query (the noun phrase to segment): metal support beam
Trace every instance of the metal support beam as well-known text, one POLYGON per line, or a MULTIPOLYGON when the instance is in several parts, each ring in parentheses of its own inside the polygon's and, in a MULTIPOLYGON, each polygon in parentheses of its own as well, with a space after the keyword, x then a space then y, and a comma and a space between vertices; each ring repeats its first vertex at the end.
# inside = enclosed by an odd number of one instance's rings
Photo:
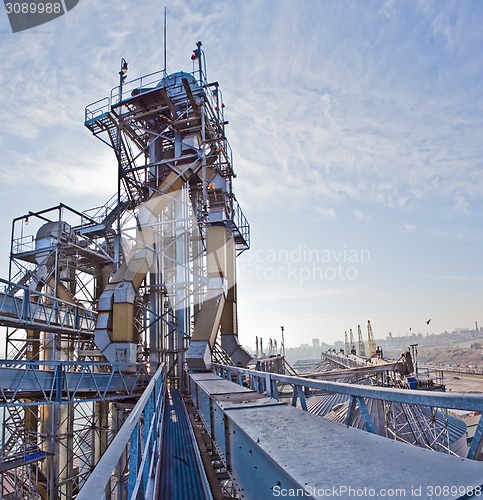
MULTIPOLYGON (((418 390, 408 390, 383 387, 368 386, 309 379, 298 376, 291 376, 271 373, 272 380, 281 383, 293 385, 299 385, 306 388, 378 400, 412 404, 417 404, 421 406, 433 407, 445 409, 459 409, 483 412, 483 396, 475 394, 441 393, 418 390)), ((235 373, 240 372, 250 377, 253 382, 253 390, 260 390, 256 383, 265 379, 265 372, 224 365, 224 372, 225 377, 235 373)), ((220 373, 220 365, 213 364, 215 371, 220 373)))
POLYGON ((481 414, 474 436, 468 453, 467 458, 472 459, 476 459, 480 453, 483 443, 483 414, 481 414))
POLYGON ((367 431, 371 433, 375 434, 377 433, 374 426, 372 419, 367 407, 365 400, 361 397, 356 397, 359 408, 361 414, 367 431))
POLYGON ((356 397, 355 396, 351 396, 347 414, 346 421, 346 426, 349 427, 351 426, 354 412, 356 407, 357 401, 356 397))
POLYGON ((297 392, 298 396, 300 400, 301 408, 305 411, 307 411, 307 405, 304 391, 302 386, 298 385, 296 385, 295 388, 297 392))

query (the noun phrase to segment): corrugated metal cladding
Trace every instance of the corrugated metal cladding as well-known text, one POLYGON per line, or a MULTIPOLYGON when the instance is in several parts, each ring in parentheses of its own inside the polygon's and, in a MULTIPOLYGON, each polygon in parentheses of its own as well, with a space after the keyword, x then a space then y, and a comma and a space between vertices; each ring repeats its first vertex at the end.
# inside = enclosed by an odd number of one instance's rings
POLYGON ((163 499, 190 500, 209 500, 212 496, 205 493, 206 482, 200 470, 195 449, 196 443, 191 435, 189 419, 179 390, 171 390, 166 400, 163 428, 163 440, 161 450, 161 470, 160 485, 157 498, 163 499))
POLYGON ((317 415, 324 416, 332 411, 334 407, 349 400, 350 396, 344 394, 334 393, 329 393, 322 396, 314 396, 307 399, 307 408, 310 413, 317 415))

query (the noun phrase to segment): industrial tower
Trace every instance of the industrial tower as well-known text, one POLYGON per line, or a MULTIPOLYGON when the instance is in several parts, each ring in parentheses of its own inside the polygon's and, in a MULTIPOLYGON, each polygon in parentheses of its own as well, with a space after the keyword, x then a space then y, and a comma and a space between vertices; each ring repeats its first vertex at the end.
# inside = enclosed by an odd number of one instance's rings
MULTIPOLYGON (((192 71, 168 74, 165 69, 128 82, 126 61, 122 59, 118 84, 107 97, 86 107, 85 126, 114 151, 118 169, 118 192, 103 206, 81 212, 62 205, 18 217, 12 224, 9 280, 0 280, 0 325, 7 327, 6 343, 8 360, 0 360, 0 404, 3 416, 0 462, 0 497, 7 499, 71 500, 143 498, 224 498, 226 489, 212 496, 206 482, 218 482, 244 498, 269 498, 281 484, 296 489, 309 485, 345 484, 347 464, 359 464, 353 471, 363 485, 375 469, 384 472, 376 477, 381 488, 407 486, 408 478, 416 478, 417 484, 442 484, 449 480, 468 491, 468 485, 482 485, 480 465, 438 457, 372 436, 376 429, 369 408, 383 404, 378 413, 388 419, 387 429, 405 429, 401 435, 407 442, 410 431, 426 447, 428 434, 421 433, 421 422, 431 431, 432 443, 444 449, 448 426, 433 426, 438 407, 483 410, 482 399, 404 394, 398 389, 343 385, 242 367, 252 359, 238 343, 236 279, 236 256, 250 247, 250 228, 233 193, 233 157, 225 135, 224 105, 218 82, 208 82, 201 42, 192 53, 192 71), (307 397, 313 390, 343 395, 348 413, 342 426, 301 412, 308 409, 307 397), (415 413, 406 406, 427 405, 434 407, 428 419, 416 421, 415 413), (278 383, 293 386, 291 406, 279 400, 278 383), (367 432, 357 435, 347 428, 359 414, 367 432), (193 408, 190 418, 179 388, 187 388, 193 408), (314 436, 321 436, 332 451, 328 452, 314 436), (188 473, 184 475, 171 474, 174 465, 188 473), (274 432, 282 421, 287 432, 274 432), (430 461, 432 474, 422 465, 430 461), (198 470, 199 481, 190 482, 198 470), (369 449, 374 460, 366 461, 369 449), (400 413, 410 415, 403 422, 400 413)), ((483 422, 481 418, 467 457, 477 458, 482 446, 483 422)), ((376 349, 369 321, 369 352, 376 349)), ((349 346, 346 332, 346 349, 356 350, 351 329, 349 346)))
MULTIPOLYGON (((238 344, 236 310, 236 255, 249 248, 249 225, 233 193, 233 163, 231 149, 225 135, 224 105, 218 82, 208 82, 202 45, 199 41, 192 55, 193 73, 180 72, 168 75, 165 71, 148 75, 127 83, 123 81, 128 63, 123 63, 120 74, 120 84, 112 90, 110 96, 87 107, 85 125, 96 136, 111 146, 117 158, 119 175, 119 189, 116 206, 118 261, 117 269, 99 298, 99 315, 95 335, 96 344, 110 362, 135 363, 139 338, 134 321, 136 300, 149 301, 149 342, 151 363, 166 361, 173 380, 180 377, 188 341, 190 345, 187 357, 189 367, 195 369, 209 369, 217 334, 221 329, 221 348, 238 364, 245 365, 251 358, 238 344)), ((95 226, 85 230, 95 232, 99 229, 95 226)))
MULTIPOLYGON (((104 98, 85 107, 85 126, 112 149, 117 160, 118 192, 103 206, 81 212, 62 205, 16 218, 12 225, 10 273, 0 297, 0 324, 7 326, 6 349, 9 364, 0 366, 4 407, 0 475, 0 495, 14 498, 73 499, 159 366, 164 364, 171 387, 182 387, 185 366, 192 370, 210 370, 213 358, 244 367, 252 357, 238 344, 236 276, 236 257, 250 246, 250 227, 233 193, 233 155, 225 134, 224 104, 218 82, 208 82, 202 45, 199 41, 191 57, 193 71, 168 74, 165 69, 127 82, 128 64, 122 59, 118 85, 104 98)), ((120 462, 112 481, 120 499, 125 485, 125 467, 120 462)))

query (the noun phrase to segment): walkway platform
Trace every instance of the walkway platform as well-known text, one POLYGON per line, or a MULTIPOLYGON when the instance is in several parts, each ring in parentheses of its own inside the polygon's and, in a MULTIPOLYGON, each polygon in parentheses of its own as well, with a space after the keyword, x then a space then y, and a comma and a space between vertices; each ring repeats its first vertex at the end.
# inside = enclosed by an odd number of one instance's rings
POLYGON ((171 499, 182 500, 211 500, 212 498, 207 480, 201 465, 201 460, 189 419, 181 394, 179 390, 170 390, 167 395, 163 425, 163 438, 161 452, 160 475, 160 484, 158 490, 157 498, 165 500, 171 499))

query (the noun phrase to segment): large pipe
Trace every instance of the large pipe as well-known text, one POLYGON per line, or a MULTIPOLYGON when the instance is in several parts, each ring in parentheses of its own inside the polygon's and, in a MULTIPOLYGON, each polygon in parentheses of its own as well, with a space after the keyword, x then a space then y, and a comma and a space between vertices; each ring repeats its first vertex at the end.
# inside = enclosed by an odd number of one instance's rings
POLYGON ((189 348, 186 354, 186 361, 189 368, 195 370, 211 370, 211 361, 212 351, 220 325, 226 299, 227 291, 226 268, 227 231, 224 226, 209 226, 206 233, 207 251, 208 290, 201 307, 195 319, 195 324, 189 348))
POLYGON ((188 367, 193 370, 210 370, 212 352, 218 332, 221 328, 221 343, 222 347, 236 364, 245 365, 253 358, 239 344, 237 336, 235 267, 235 246, 232 234, 223 226, 212 225, 207 227, 207 254, 208 290, 201 308, 195 320, 194 330, 186 357, 188 367))
POLYGON ((227 293, 225 305, 221 321, 221 345, 236 365, 245 366, 251 361, 252 357, 239 343, 238 338, 237 297, 236 272, 236 249, 234 239, 231 233, 227 235, 226 248, 226 265, 227 293))
POLYGON ((124 262, 116 272, 100 297, 98 307, 98 320, 95 332, 95 343, 111 363, 127 362, 132 364, 136 362, 137 344, 138 340, 134 325, 134 304, 136 295, 148 271, 153 268, 155 252, 154 244, 155 240, 153 225, 163 210, 167 207, 171 200, 171 195, 182 188, 185 180, 176 173, 172 171, 158 187, 158 191, 140 208, 137 219, 136 242, 124 262))

